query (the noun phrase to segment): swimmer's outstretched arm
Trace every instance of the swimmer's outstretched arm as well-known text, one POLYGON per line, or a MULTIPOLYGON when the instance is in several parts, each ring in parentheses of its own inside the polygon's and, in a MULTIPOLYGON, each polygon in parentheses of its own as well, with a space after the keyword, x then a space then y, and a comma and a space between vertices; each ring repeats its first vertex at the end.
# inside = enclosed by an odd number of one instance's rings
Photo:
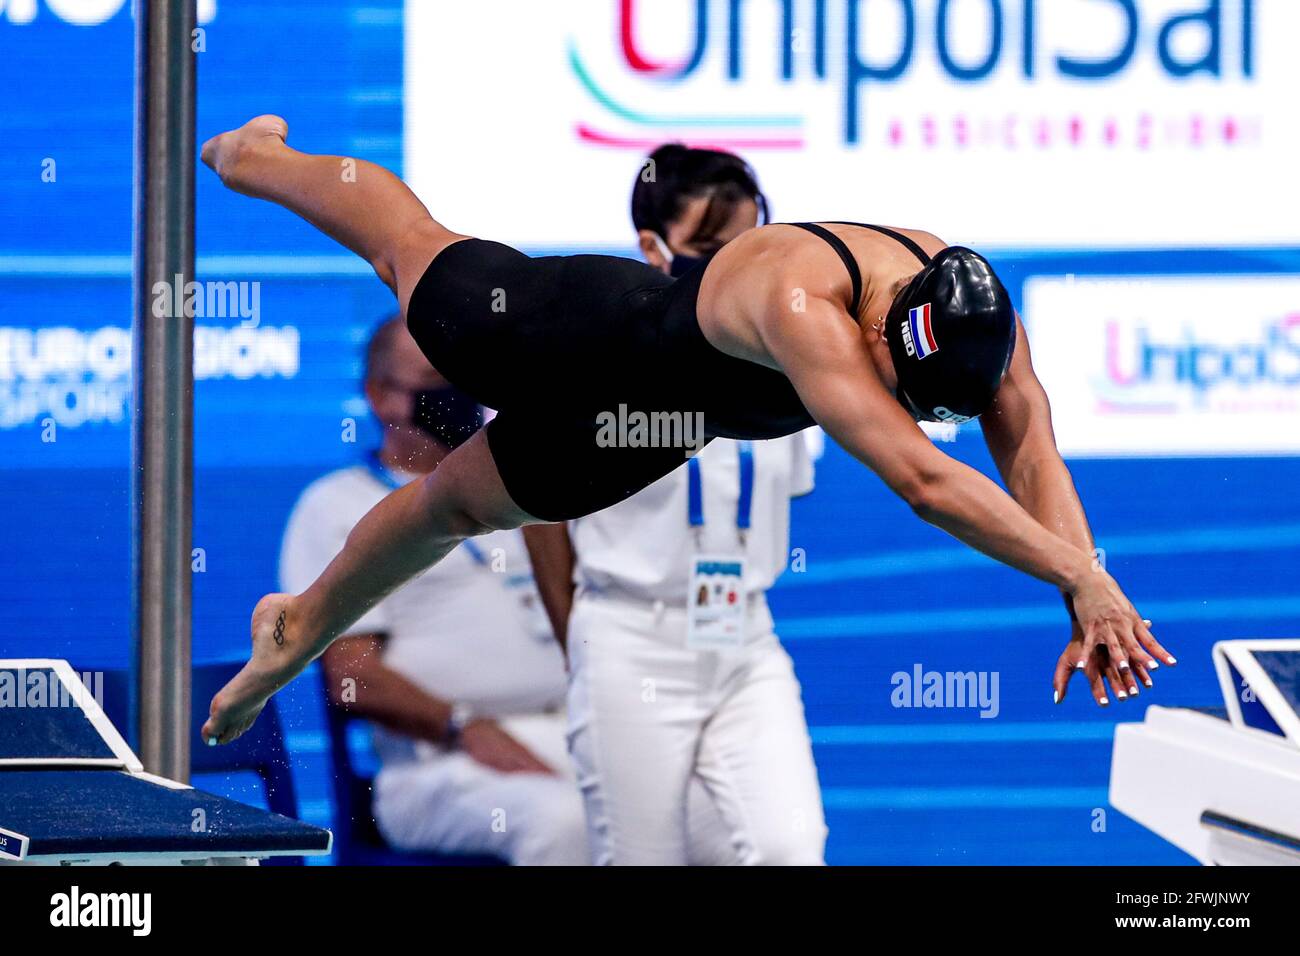
MULTIPOLYGON (((1017 316, 1017 338, 1012 363, 991 407, 980 419, 987 446, 1012 497, 1048 530, 1085 551, 1095 554, 1093 537, 1071 476, 1056 447, 1048 398, 1032 367, 1030 347, 1022 324, 1017 316)), ((1150 671, 1158 666, 1157 657, 1170 665, 1177 661, 1160 644, 1151 644, 1148 652, 1133 656, 1130 669, 1121 671, 1106 657, 1093 655, 1084 672, 1096 700, 1107 701, 1104 676, 1121 699, 1138 693, 1138 682, 1153 687, 1150 671)), ((1064 699, 1084 636, 1071 608, 1072 638, 1059 660, 1052 680, 1057 703, 1064 699)))
POLYGON ((468 537, 493 530, 518 527, 534 520, 515 506, 504 487, 489 450, 485 431, 481 430, 444 459, 431 474, 391 493, 371 509, 351 531, 344 547, 315 582, 300 595, 270 594, 259 601, 251 621, 252 650, 249 662, 233 680, 214 697, 201 735, 209 744, 230 742, 250 727, 271 695, 287 684, 365 612, 398 587, 437 562, 468 537))
POLYGON ((991 480, 936 449, 880 381, 857 325, 834 301, 810 297, 803 312, 775 309, 755 320, 764 348, 793 384, 812 416, 848 451, 877 473, 919 516, 993 558, 1057 586, 1071 598, 1084 636, 1072 663, 1082 669, 1099 645, 1106 647, 1115 666, 1123 670, 1131 656, 1143 654, 1143 645, 1156 654, 1158 646, 1146 625, 1111 576, 1095 565, 1089 551, 1047 530, 991 480))

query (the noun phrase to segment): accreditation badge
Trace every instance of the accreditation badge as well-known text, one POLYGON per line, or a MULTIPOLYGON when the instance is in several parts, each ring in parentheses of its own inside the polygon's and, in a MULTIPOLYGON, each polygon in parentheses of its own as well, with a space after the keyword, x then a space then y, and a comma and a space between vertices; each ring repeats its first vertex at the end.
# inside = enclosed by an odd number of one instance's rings
POLYGON ((738 649, 743 645, 745 634, 746 595, 743 587, 744 575, 744 559, 732 556, 722 557, 697 556, 692 559, 692 569, 687 597, 687 647, 694 650, 715 651, 738 649))

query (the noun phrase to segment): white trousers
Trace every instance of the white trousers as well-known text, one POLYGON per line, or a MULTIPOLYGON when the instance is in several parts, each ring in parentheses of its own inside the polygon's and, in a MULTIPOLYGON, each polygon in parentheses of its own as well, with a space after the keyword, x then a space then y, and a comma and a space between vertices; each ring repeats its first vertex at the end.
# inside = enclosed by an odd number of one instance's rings
POLYGON ((751 611, 745 647, 731 652, 698 652, 686 648, 686 610, 663 608, 585 594, 576 601, 569 625, 569 746, 586 806, 588 838, 596 864, 661 865, 708 863, 814 865, 823 863, 826 831, 817 776, 798 683, 791 662, 772 629, 771 619, 761 599, 751 611))
POLYGON ((589 861, 583 806, 566 751, 564 714, 503 717, 499 724, 558 773, 554 776, 530 773, 503 773, 487 767, 461 752, 440 753, 407 763, 385 764, 375 781, 374 814, 381 831, 392 846, 410 851, 499 856, 516 865, 586 865, 589 861))

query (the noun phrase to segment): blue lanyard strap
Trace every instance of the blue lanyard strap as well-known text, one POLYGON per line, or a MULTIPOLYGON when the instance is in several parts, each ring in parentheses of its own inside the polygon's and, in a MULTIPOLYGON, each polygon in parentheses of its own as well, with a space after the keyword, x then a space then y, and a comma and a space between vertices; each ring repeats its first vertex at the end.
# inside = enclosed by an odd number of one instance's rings
POLYGON ((697 456, 692 456, 688 461, 688 523, 693 529, 704 525, 702 491, 702 478, 700 462, 697 456))
POLYGON ((461 545, 475 562, 477 564, 482 567, 488 567, 488 561, 481 548, 470 538, 467 538, 462 541, 461 545))
MULTIPOLYGON (((752 441, 740 441, 738 445, 739 469, 739 494, 737 503, 736 522, 737 528, 743 531, 750 529, 754 484, 754 459, 752 441)), ((693 529, 704 526, 702 480, 702 469, 698 456, 693 456, 688 461, 688 522, 693 529)))
POLYGON ((754 483, 754 460, 752 442, 743 440, 739 445, 739 494, 737 506, 737 527, 743 531, 750 529, 754 483))

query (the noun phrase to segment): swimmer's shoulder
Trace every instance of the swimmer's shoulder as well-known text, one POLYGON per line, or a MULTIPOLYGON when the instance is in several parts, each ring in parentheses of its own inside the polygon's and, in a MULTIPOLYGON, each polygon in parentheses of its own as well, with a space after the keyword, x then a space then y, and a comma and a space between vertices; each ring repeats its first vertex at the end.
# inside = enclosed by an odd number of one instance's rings
POLYGON ((701 288, 701 298, 706 300, 726 289, 730 295, 761 293, 761 288, 775 281, 781 282, 790 265, 791 247, 785 233, 798 231, 772 224, 748 230, 726 244, 710 261, 701 288))
POLYGON ((793 290, 807 286, 809 251, 791 244, 789 233, 800 233, 797 229, 774 224, 749 230, 726 244, 711 260, 701 281, 696 302, 696 319, 707 341, 724 354, 761 364, 770 364, 763 343, 763 328, 780 309, 773 309, 773 302, 787 302, 793 290))
POLYGON ((718 271, 751 273, 755 277, 778 279, 806 268, 808 258, 819 258, 826 247, 826 242, 810 232, 787 223, 773 223, 749 230, 734 239, 719 251, 714 260, 720 267, 718 271))
POLYGON ((783 224, 769 224, 748 230, 730 241, 715 255, 715 261, 720 260, 725 264, 730 266, 757 261, 764 261, 788 252, 790 241, 797 240, 800 230, 794 230, 783 224))

